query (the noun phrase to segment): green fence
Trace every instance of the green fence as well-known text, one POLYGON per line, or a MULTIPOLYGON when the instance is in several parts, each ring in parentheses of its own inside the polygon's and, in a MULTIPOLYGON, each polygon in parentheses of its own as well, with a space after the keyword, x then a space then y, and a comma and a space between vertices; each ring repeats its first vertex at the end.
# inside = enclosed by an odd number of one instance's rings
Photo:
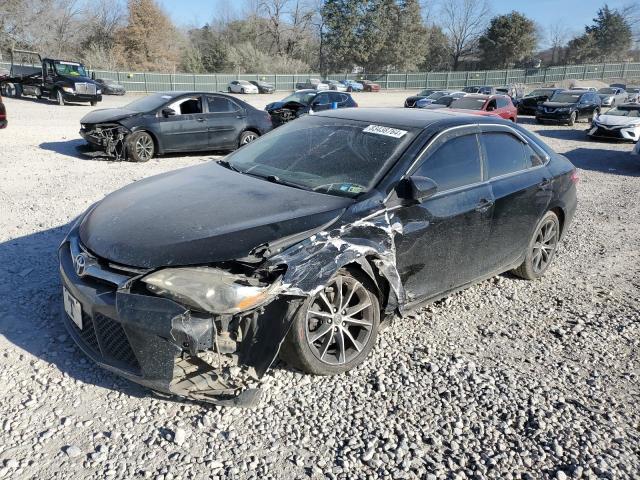
MULTIPOLYGON (((606 64, 573 65, 532 69, 521 69, 486 71, 361 74, 331 74, 323 78, 334 80, 351 79, 355 80, 366 79, 380 84, 383 89, 418 89, 427 88, 458 89, 466 86, 483 85, 498 86, 512 83, 535 84, 548 84, 565 80, 573 80, 640 79, 640 63, 624 63, 606 64)), ((274 85, 277 90, 290 91, 295 89, 296 83, 312 78, 322 78, 318 73, 290 74, 230 74, 136 73, 94 70, 95 77, 115 80, 122 84, 129 92, 148 92, 182 90, 213 91, 226 91, 230 80, 262 80, 274 85)), ((0 62, 0 68, 9 69, 9 64, 0 62)))

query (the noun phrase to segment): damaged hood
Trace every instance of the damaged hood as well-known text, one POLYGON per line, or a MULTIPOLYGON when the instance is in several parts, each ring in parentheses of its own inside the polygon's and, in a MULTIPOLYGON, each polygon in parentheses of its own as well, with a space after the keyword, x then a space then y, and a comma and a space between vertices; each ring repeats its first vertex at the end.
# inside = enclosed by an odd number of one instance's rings
POLYGON ((326 195, 277 184, 226 169, 214 162, 177 170, 136 182, 105 197, 83 220, 80 226, 80 238, 86 247, 98 256, 120 264, 144 268, 154 268, 173 265, 192 265, 232 260, 245 257, 257 246, 325 226, 338 218, 354 201, 348 198, 326 195))
POLYGON ((142 114, 139 112, 123 108, 109 108, 107 109, 100 109, 92 111, 83 117, 79 122, 85 124, 95 124, 109 122, 114 122, 126 118, 142 114))

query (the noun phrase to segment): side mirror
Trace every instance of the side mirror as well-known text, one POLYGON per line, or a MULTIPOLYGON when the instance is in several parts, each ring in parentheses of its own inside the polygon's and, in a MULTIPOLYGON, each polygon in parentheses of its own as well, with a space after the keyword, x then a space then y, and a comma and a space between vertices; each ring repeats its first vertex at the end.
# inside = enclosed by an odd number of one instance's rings
POLYGON ((397 188, 397 192, 399 197, 406 200, 410 200, 416 203, 421 203, 428 198, 432 196, 437 192, 438 188, 437 183, 430 178, 419 176, 413 176, 408 178, 407 178, 400 182, 397 188))
POLYGON ((175 110, 174 110, 171 108, 164 108, 162 111, 162 115, 166 118, 170 117, 171 116, 175 116, 176 114, 175 110))

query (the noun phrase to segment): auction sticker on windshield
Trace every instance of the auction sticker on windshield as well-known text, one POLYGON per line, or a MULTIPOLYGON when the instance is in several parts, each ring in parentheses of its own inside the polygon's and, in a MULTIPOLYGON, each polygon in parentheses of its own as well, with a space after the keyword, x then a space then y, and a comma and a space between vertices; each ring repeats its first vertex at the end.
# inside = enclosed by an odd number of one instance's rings
POLYGON ((408 132, 403 130, 377 125, 370 125, 363 130, 364 133, 371 133, 381 135, 389 136, 395 138, 401 138, 408 132))

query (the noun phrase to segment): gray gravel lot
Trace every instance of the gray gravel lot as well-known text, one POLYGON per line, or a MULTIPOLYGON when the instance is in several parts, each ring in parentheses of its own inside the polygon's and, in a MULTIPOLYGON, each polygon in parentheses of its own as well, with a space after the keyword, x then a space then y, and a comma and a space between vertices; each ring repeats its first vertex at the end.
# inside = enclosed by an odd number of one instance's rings
MULTIPOLYGON (((77 153, 79 118, 93 108, 86 106, 59 107, 44 101, 5 99, 11 125, 0 133, 0 447, 0 478, 148 478, 163 479, 214 478, 341 478, 500 479, 640 479, 640 162, 629 155, 632 145, 586 141, 582 123, 574 128, 536 125, 529 117, 520 120, 580 168, 579 210, 552 268, 541 281, 529 282, 501 275, 398 320, 381 336, 369 360, 349 374, 329 378, 305 376, 280 364, 265 378, 266 397, 258 408, 245 410, 158 399, 145 390, 96 367, 73 345, 59 319, 61 300, 55 251, 71 220, 108 192, 144 177, 206 161, 213 155, 172 156, 140 164, 85 159, 77 153)), ((355 95, 360 106, 401 105, 408 92, 355 95)), ((123 105, 132 98, 105 98, 102 107, 123 105)), ((257 107, 280 96, 249 97, 257 107)))

